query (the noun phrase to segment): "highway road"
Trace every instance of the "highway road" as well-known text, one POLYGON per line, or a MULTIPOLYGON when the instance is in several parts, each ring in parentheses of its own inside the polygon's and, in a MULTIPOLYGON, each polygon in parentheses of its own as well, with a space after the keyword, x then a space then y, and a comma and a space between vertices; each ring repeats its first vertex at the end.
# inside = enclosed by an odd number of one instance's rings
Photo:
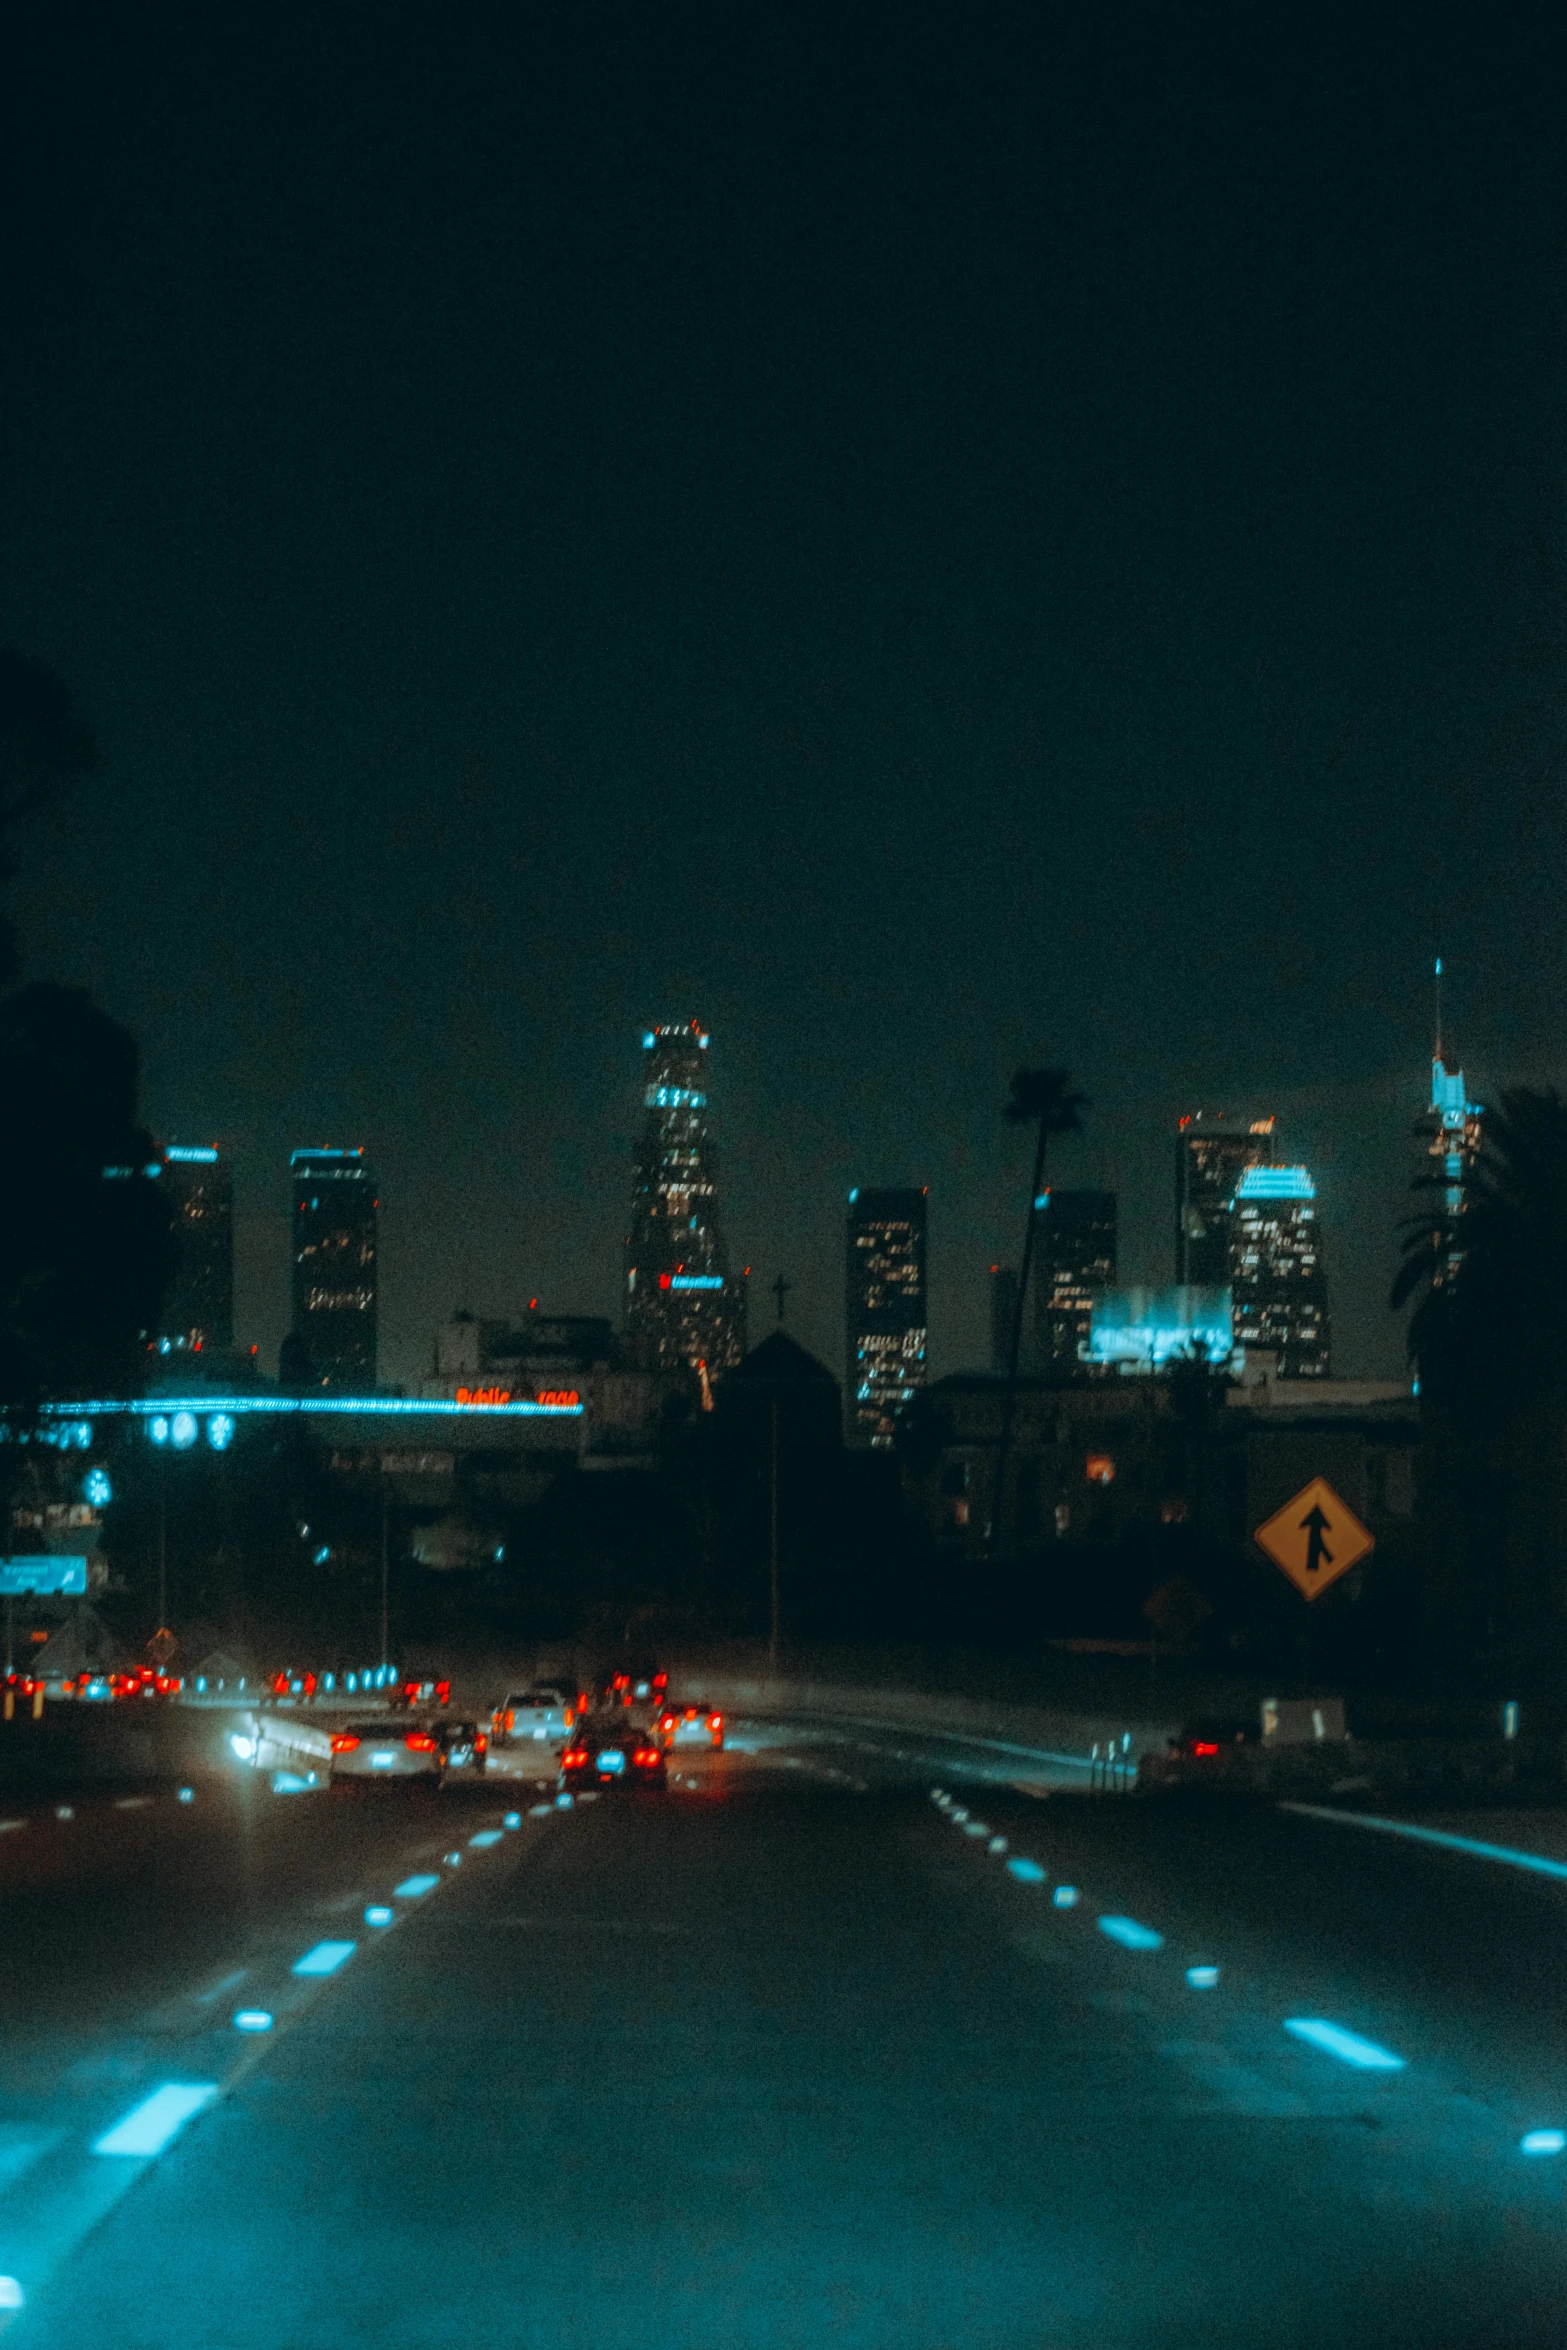
MULTIPOLYGON (((1567 2151, 1567 2018, 1562 1997, 1567 1877, 1296 1812, 1085 1796, 1069 1768, 908 1734, 747 1726, 727 1754, 680 1753, 669 1793, 559 1805, 526 1781, 450 1794, 376 1786, 357 1799, 245 1791, 25 1806, 0 1831, 0 2265, 8 2350, 373 2350, 471 2341, 502 2350, 671 2341, 688 2350, 1041 2350, 1048 2346, 1543 2345, 1567 2341, 1567 2151)), ((1519 1813, 1510 1849, 1562 1847, 1561 1826, 1519 1813)))

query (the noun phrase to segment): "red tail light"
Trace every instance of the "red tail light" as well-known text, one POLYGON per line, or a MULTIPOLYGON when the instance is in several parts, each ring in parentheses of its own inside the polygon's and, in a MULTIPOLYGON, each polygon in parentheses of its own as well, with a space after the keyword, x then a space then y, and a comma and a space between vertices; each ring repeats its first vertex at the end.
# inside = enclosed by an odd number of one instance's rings
POLYGON ((479 1732, 476 1738, 476 1751, 481 1754, 487 1752, 488 1740, 486 1734, 479 1732))
POLYGON ((1218 1742, 1202 1741, 1192 1741, 1192 1752, 1194 1756, 1211 1757, 1217 1756, 1219 1749, 1218 1742))
POLYGON ((331 1736, 331 1751, 335 1754, 355 1750, 361 1743, 359 1736, 349 1733, 336 1733, 331 1736))
POLYGON ((639 1749, 634 1752, 633 1759, 634 1765, 638 1767, 648 1767, 656 1764, 659 1758, 657 1749, 639 1749))
POLYGON ((442 1708, 449 1704, 451 1684, 449 1680, 440 1680, 435 1685, 437 1702, 442 1708))
POLYGON ((435 1751, 436 1740, 432 1735, 421 1732, 410 1732, 405 1739, 405 1745, 409 1750, 425 1752, 435 1751))
POLYGON ((588 1756, 585 1749, 574 1748, 567 1751, 562 1758, 563 1767, 567 1769, 581 1768, 587 1766, 588 1756))
POLYGON ((710 1728, 715 1731, 722 1731, 724 1718, 720 1712, 714 1712, 710 1718, 710 1728))

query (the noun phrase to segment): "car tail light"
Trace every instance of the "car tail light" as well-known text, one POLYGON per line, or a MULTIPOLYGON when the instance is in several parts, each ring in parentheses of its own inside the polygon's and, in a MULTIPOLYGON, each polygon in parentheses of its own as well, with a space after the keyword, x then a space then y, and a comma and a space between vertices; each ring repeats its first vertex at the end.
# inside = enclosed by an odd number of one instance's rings
POLYGON ((724 1718, 720 1712, 714 1712, 710 1718, 709 1727, 716 1732, 722 1730, 724 1718))
POLYGON ((475 1745, 477 1752, 481 1754, 487 1752, 488 1740, 487 1735, 481 1732, 476 1735, 475 1745))
POLYGON ((658 1757, 657 1749, 636 1749, 633 1758, 634 1764, 639 1767, 646 1767, 657 1763, 658 1757))
POLYGON ((563 1767, 569 1769, 585 1767, 588 1761, 586 1749, 574 1748, 567 1751, 562 1758, 563 1767))
POLYGON ((567 1706, 564 1710, 564 1727, 569 1730, 573 1725, 575 1716, 573 1707, 567 1706))
POLYGON ((352 1751, 360 1745, 361 1741, 357 1735, 348 1733, 336 1733, 331 1736, 331 1752, 338 1753, 352 1751))
POLYGON ((436 1682, 435 1687, 436 1701, 442 1707, 449 1705, 451 1685, 449 1679, 436 1682))
POLYGON ((1211 1757, 1216 1757, 1219 1751, 1218 1742, 1197 1740, 1192 1742, 1192 1752, 1194 1756, 1211 1757))
POLYGON ((409 1750, 425 1752, 434 1751, 436 1742, 432 1735, 421 1732, 411 1732, 406 1735, 405 1745, 409 1750))

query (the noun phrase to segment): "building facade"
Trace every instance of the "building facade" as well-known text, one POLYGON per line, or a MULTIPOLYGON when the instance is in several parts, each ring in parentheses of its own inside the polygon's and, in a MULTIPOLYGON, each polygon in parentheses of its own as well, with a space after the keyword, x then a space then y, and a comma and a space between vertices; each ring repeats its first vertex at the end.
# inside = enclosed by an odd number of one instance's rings
POLYGON ((1432 1063, 1430 1109, 1416 1130, 1433 1165, 1426 1171, 1435 1178, 1434 1197, 1440 1201, 1443 1223, 1433 1229, 1432 1287, 1439 1288, 1455 1274, 1464 1252, 1452 1237, 1452 1228, 1465 1210, 1469 1175, 1482 1144, 1482 1106, 1468 1101, 1463 1069, 1449 1070, 1443 1062, 1440 1044, 1432 1063))
POLYGON ((696 1370, 710 1389, 745 1353, 746 1288, 744 1275, 730 1272, 719 1212, 716 1159, 708 1123, 708 1033, 695 1021, 667 1024, 644 1034, 644 1122, 636 1161, 630 1229, 625 1247, 625 1325, 629 1352, 637 1365, 650 1371, 696 1370))
POLYGON ((1265 1351, 1275 1354, 1280 1378, 1322 1380, 1331 1376, 1327 1286, 1315 1206, 1315 1185, 1304 1166, 1255 1165, 1242 1172, 1233 1200, 1230 1240, 1230 1281, 1234 1343, 1246 1352, 1265 1351))
POLYGON ((298 1149, 291 1154, 292 1337, 303 1383, 365 1392, 375 1386, 377 1350, 378 1201, 374 1179, 362 1148, 298 1149))
POLYGON ((846 1259, 846 1345, 845 1422, 848 1441, 877 1448, 890 1448, 898 1418, 925 1383, 927 1347, 926 1262, 926 1191, 922 1188, 872 1189, 857 1187, 849 1196, 846 1259))
POLYGON ((1197 1112, 1179 1120, 1175 1166, 1175 1284, 1218 1289, 1229 1283, 1231 1212, 1237 1185, 1247 1169, 1272 1163, 1276 1151, 1275 1119, 1267 1118, 1243 1124, 1227 1122, 1222 1114, 1197 1112))
POLYGON ((176 1266, 159 1327, 160 1352, 229 1353, 234 1345, 234 1277, 232 1186, 230 1174, 215 1147, 169 1145, 164 1154, 163 1180, 172 1203, 176 1266))
POLYGON ((1089 1343, 1095 1302, 1114 1288, 1117 1269, 1117 1202, 1115 1193, 1098 1190, 1052 1190, 1045 1193, 1045 1208, 1038 1210, 1035 1333, 1036 1368, 1047 1378, 1074 1379, 1087 1375, 1089 1343))

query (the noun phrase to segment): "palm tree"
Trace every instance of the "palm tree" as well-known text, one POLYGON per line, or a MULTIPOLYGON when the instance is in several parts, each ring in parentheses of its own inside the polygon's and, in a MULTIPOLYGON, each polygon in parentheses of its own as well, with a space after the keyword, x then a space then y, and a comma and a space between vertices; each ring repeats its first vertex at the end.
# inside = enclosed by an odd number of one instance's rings
POLYGON ((995 1484, 987 1533, 987 1547, 993 1551, 1004 1521, 1004 1495, 1013 1424, 1021 1337, 1038 1218, 1045 1195, 1043 1187, 1049 1137, 1080 1132, 1088 1098, 1073 1090, 1068 1072, 1059 1069, 1021 1070, 1013 1076, 1003 1114, 1007 1123, 1036 1127, 1036 1146, 1028 1200, 1021 1266, 1014 1309, 995 1484))

